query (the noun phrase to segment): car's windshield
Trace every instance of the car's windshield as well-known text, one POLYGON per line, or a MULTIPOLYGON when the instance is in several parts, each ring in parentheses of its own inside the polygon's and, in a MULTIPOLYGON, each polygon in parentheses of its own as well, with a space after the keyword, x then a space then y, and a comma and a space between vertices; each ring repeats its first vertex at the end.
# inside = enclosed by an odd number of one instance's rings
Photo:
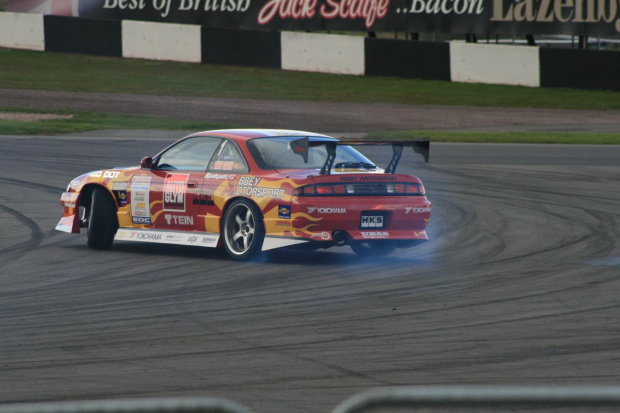
MULTIPOLYGON (((310 147, 308 153, 308 163, 304 163, 304 160, 301 155, 297 154, 291 149, 290 142, 300 139, 299 135, 292 137, 279 137, 259 138, 253 139, 247 142, 248 148, 255 161, 261 169, 321 169, 327 158, 326 146, 320 146, 310 147)), ((346 169, 351 168, 356 168, 371 169, 375 168, 374 164, 356 150, 349 146, 338 146, 336 153, 336 158, 334 163, 334 167, 346 169)), ((326 139, 319 139, 327 141, 326 139)))

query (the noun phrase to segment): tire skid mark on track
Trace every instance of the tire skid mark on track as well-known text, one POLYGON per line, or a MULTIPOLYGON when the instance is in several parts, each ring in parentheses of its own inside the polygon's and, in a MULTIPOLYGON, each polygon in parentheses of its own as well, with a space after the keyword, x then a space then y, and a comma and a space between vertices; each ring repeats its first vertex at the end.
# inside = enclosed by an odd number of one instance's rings
MULTIPOLYGON (((258 413, 326 412, 354 392, 375 386, 438 383, 529 383, 539 381, 575 383, 585 379, 596 383, 618 379, 615 321, 620 308, 614 293, 619 287, 617 268, 586 265, 581 258, 613 255, 617 250, 617 202, 592 197, 605 197, 615 182, 605 177, 598 187, 580 189, 583 183, 563 182, 563 173, 553 175, 535 168, 505 171, 500 165, 482 170, 475 165, 438 166, 418 169, 434 205, 427 243, 410 250, 400 250, 387 259, 361 261, 346 248, 308 253, 281 251, 263 260, 243 264, 232 262, 218 251, 144 244, 115 243, 110 251, 96 253, 86 247, 84 237, 59 236, 45 242, 4 270, 1 328, 3 335, 0 370, 0 400, 8 401, 214 393, 241 402, 258 413), (33 388, 32 377, 41 378, 33 388)), ((58 192, 40 191, 40 200, 32 197, 30 188, 15 182, 4 203, 46 228, 58 221, 55 212, 39 213, 57 202, 58 192), (22 210, 21 199, 42 201, 22 210)), ((29 178, 37 175, 27 162, 42 166, 40 159, 23 160, 29 178)), ((87 159, 89 147, 72 148, 80 159, 87 159)), ((120 148, 109 146, 104 156, 111 159, 120 148)), ((58 154, 51 164, 66 163, 56 142, 58 154)), ((573 168, 560 168, 572 177, 573 168)))
POLYGON ((0 209, 11 215, 29 229, 30 233, 30 237, 28 240, 0 249, 0 269, 3 265, 3 262, 6 263, 19 258, 31 251, 37 248, 45 236, 38 225, 32 220, 18 211, 1 204, 0 205, 0 209))
POLYGON ((8 184, 15 185, 20 187, 24 187, 38 189, 43 189, 51 193, 59 195, 64 192, 64 188, 57 187, 36 182, 30 181, 20 180, 9 178, 0 177, 0 181, 4 182, 8 184))
MULTIPOLYGON (((481 180, 493 184, 487 185, 476 183, 465 183, 454 181, 450 184, 459 187, 468 186, 473 189, 469 191, 452 190, 451 194, 461 196, 461 201, 470 198, 492 199, 509 207, 514 207, 521 203, 525 212, 537 211, 549 216, 553 216, 569 225, 574 225, 574 212, 570 211, 563 213, 554 211, 547 206, 552 205, 556 208, 565 209, 575 209, 596 219, 596 213, 580 207, 574 199, 581 200, 583 196, 576 194, 571 194, 537 190, 521 186, 499 183, 511 181, 498 177, 488 177, 481 180), (566 196, 574 200, 568 204, 560 201, 540 203, 540 197, 542 193, 549 195, 566 196), (501 191, 501 195, 492 195, 501 191)), ((600 242, 605 245, 604 251, 609 252, 614 248, 613 232, 603 230, 604 226, 597 220, 598 224, 585 224, 589 229, 589 233, 580 237, 572 237, 564 242, 551 247, 540 249, 534 254, 543 254, 568 248, 583 243, 587 249, 583 250, 582 254, 590 254, 600 250, 600 242), (591 237, 598 238, 603 236, 604 240, 598 242, 598 247, 589 247, 593 243, 587 242, 591 237)), ((458 171, 455 176, 475 182, 480 176, 474 176, 478 173, 477 169, 468 175, 466 167, 455 167, 458 171)), ((532 253, 519 256, 511 257, 497 261, 486 260, 485 264, 493 264, 532 257, 532 253)), ((442 169, 442 176, 450 175, 450 172, 441 167, 435 169, 442 169)), ((500 227, 497 232, 503 232, 500 227)), ((499 252, 504 248, 498 248, 499 252)))

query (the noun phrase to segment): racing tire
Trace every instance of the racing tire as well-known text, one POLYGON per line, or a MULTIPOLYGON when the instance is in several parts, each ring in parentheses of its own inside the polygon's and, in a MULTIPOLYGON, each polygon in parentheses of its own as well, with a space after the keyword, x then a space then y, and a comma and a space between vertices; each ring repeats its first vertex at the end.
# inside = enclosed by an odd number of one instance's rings
POLYGON ((389 255, 395 251, 397 247, 396 242, 389 240, 376 240, 372 241, 355 241, 350 244, 351 248, 357 255, 365 258, 384 257, 389 255))
POLYGON ((265 236, 265 230, 261 212, 258 209, 253 203, 245 199, 236 199, 229 207, 224 215, 223 226, 224 246, 226 251, 231 258, 240 261, 245 261, 256 257, 260 254, 265 236))
POLYGON ((116 207, 110 197, 104 189, 99 187, 95 187, 92 192, 90 211, 87 230, 87 246, 93 249, 104 250, 110 249, 114 239, 118 227, 118 223, 116 213, 116 207))

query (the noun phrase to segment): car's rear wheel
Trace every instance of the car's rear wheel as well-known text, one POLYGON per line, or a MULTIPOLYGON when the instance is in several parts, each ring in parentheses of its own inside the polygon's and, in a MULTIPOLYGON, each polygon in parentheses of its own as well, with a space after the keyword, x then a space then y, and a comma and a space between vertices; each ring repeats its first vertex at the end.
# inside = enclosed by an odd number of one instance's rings
POLYGON ((395 241, 389 240, 374 240, 370 241, 355 241, 350 244, 351 248, 357 255, 370 258, 375 257, 381 257, 386 256, 392 253, 396 250, 397 246, 395 241))
POLYGON ((264 225, 262 215, 256 206, 250 201, 243 199, 239 199, 234 201, 226 211, 223 224, 224 245, 227 252, 233 259, 240 260, 248 260, 257 256, 261 251, 265 235, 264 225))
POLYGON ((104 250, 109 249, 113 243, 114 237, 118 228, 118 222, 116 214, 116 207, 105 189, 98 187, 94 187, 92 193, 90 209, 87 231, 87 246, 94 249, 104 250))

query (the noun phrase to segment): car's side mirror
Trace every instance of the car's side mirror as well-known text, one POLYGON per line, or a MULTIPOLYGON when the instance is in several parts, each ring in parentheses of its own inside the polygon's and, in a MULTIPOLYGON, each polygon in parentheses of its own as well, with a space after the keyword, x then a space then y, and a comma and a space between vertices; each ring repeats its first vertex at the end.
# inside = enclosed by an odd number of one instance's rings
POLYGON ((152 157, 144 157, 141 161, 141 168, 144 169, 149 169, 152 167, 153 163, 153 161, 152 157))

